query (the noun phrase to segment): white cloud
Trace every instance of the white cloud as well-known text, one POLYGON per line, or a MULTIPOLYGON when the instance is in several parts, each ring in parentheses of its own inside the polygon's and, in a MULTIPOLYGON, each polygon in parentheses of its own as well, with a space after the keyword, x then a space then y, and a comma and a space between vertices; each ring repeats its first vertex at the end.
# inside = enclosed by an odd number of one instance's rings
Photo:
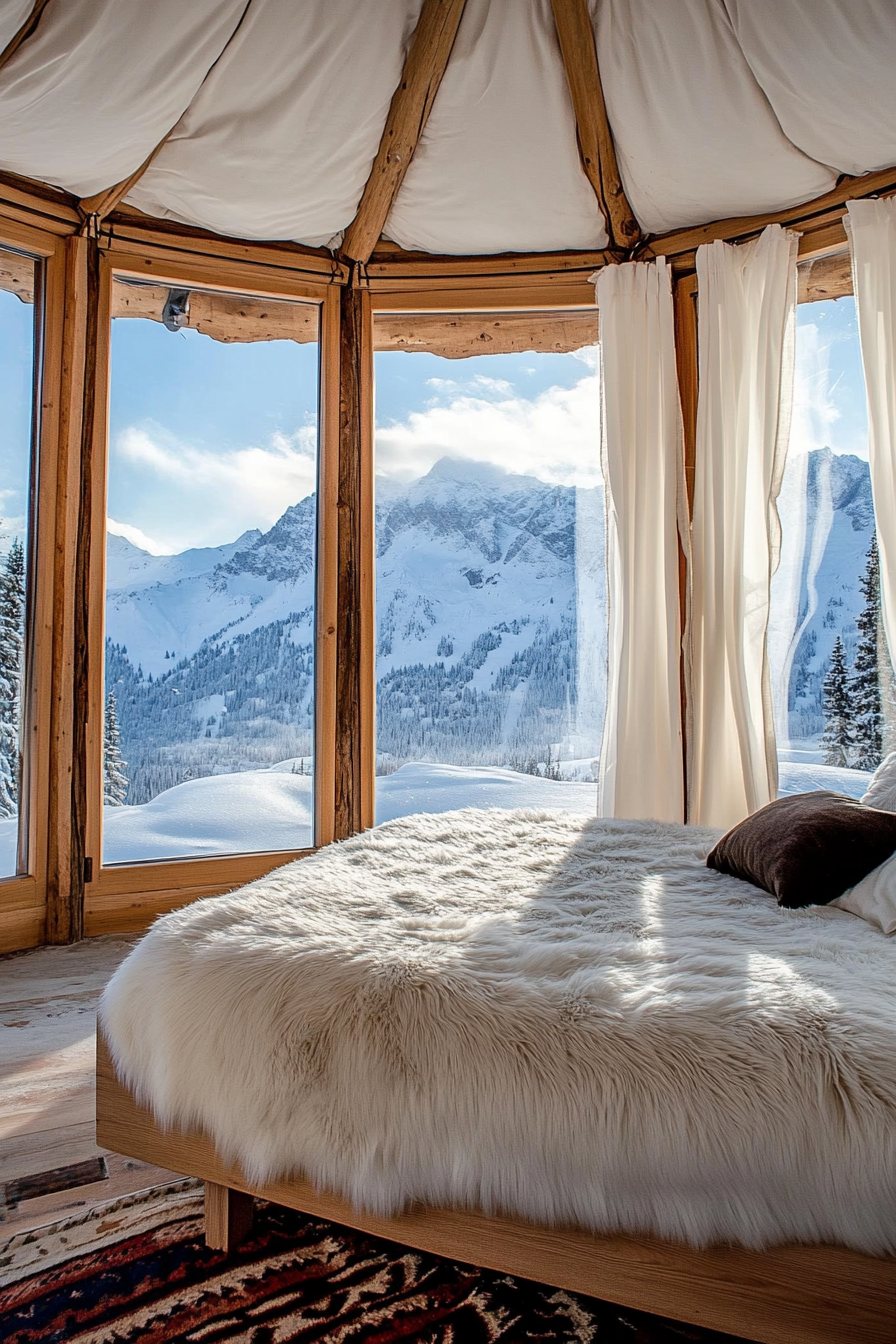
POLYGON ((123 538, 139 548, 153 555, 164 555, 173 553, 171 548, 160 543, 149 536, 138 527, 119 522, 111 517, 107 517, 107 531, 112 534, 123 538))
POLYGON ((473 380, 474 389, 486 392, 492 392, 503 395, 512 393, 513 387, 511 383, 506 380, 479 374, 473 380))
POLYGON ((594 370, 569 388, 554 386, 531 398, 508 394, 511 386, 499 380, 477 378, 473 384, 486 383, 490 397, 462 391, 423 411, 411 413, 405 421, 376 429, 376 474, 408 481, 425 474, 438 459, 445 456, 492 463, 514 473, 529 474, 553 483, 593 486, 600 477, 599 375, 593 355, 584 361, 594 370))
POLYGON ((809 452, 822 447, 830 442, 832 428, 841 415, 833 396, 835 388, 831 381, 830 358, 831 348, 829 340, 824 340, 817 324, 807 323, 800 326, 796 344, 794 374, 794 388, 789 449, 791 453, 809 452))
POLYGON ((109 481, 114 490, 116 512, 126 512, 132 520, 122 527, 147 528, 156 541, 157 553, 179 551, 192 546, 218 545, 234 539, 247 528, 270 528, 288 506, 309 495, 316 487, 316 428, 307 424, 291 435, 274 433, 268 444, 220 452, 181 441, 160 427, 144 428, 128 427, 116 437, 109 481))

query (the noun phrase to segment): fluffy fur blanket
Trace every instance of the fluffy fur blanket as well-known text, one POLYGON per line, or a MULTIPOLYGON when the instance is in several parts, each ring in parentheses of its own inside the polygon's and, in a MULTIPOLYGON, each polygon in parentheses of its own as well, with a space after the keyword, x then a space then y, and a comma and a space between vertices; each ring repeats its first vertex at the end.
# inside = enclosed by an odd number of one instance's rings
POLYGON ((400 819, 290 865, 225 897, 203 900, 160 920, 113 977, 102 1002, 101 1017, 120 1073, 165 1126, 200 1126, 256 1180, 297 1171, 381 1213, 415 1200, 504 1211, 545 1222, 657 1234, 698 1244, 728 1240, 756 1247, 779 1241, 837 1241, 871 1252, 896 1251, 896 944, 841 910, 780 910, 768 894, 703 866, 716 832, 659 823, 597 820, 553 812, 470 810, 400 819))

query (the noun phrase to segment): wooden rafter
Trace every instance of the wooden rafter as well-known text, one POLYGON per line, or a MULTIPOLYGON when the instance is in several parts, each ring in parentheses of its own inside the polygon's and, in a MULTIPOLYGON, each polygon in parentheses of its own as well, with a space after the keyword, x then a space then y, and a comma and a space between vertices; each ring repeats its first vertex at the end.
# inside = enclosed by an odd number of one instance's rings
MULTIPOLYGON (((738 242, 760 233, 767 225, 775 223, 795 228, 804 235, 819 235, 813 241, 813 250, 820 252, 842 247, 846 240, 841 223, 847 201, 879 194, 886 195, 896 193, 896 165, 861 176, 845 176, 829 191, 805 203, 780 210, 761 214, 728 218, 651 237, 639 251, 639 257, 647 258, 660 255, 675 257, 694 252, 701 244, 718 240, 738 242)), ((807 248, 801 246, 801 256, 806 254, 807 248)))
MULTIPOLYGON (((142 177, 169 139, 180 119, 179 117, 138 168, 125 179, 91 196, 81 199, 79 209, 84 222, 82 232, 95 234, 105 218, 115 210, 132 188, 142 177)), ((242 15, 224 46, 207 72, 205 78, 217 64, 239 30, 248 11, 251 0, 247 0, 242 15)))
POLYGON ((586 0, 552 0, 554 19, 577 125, 577 136, 582 165, 595 193, 613 245, 627 251, 640 241, 640 229, 624 192, 604 100, 594 36, 586 0))
MULTIPOLYGON (((373 317, 373 349, 431 353, 453 360, 481 353, 546 352, 560 353, 574 351, 598 341, 597 311, 593 308, 579 311, 553 312, 430 313, 376 312, 373 317)), ((313 343, 319 339, 318 305, 218 293, 199 288, 191 292, 188 312, 184 316, 184 325, 223 343, 249 343, 288 339, 298 343, 313 343)), ((170 290, 167 285, 115 283, 112 290, 111 311, 112 318, 141 318, 161 322, 170 290)), ((29 301, 33 288, 33 266, 25 260, 19 267, 16 257, 0 254, 0 289, 10 289, 29 301)))
POLYGON ((417 27, 413 36, 400 82, 393 96, 380 144, 354 219, 346 230, 341 251, 350 260, 366 263, 379 239, 424 129, 449 58, 464 9, 466 0, 424 0, 417 27))
POLYGON ((35 31, 48 0, 36 0, 34 5, 29 15, 0 54, 0 70, 4 67, 18 51, 21 46, 35 31))
POLYGON ((798 303, 807 303, 839 298, 854 294, 850 252, 845 250, 836 253, 815 257, 798 263, 798 303))
POLYGON ((527 352, 569 353, 598 342, 598 316, 595 308, 562 312, 438 313, 375 312, 373 320, 373 342, 375 350, 394 350, 431 353, 447 359, 462 359, 478 354, 497 354, 527 352))

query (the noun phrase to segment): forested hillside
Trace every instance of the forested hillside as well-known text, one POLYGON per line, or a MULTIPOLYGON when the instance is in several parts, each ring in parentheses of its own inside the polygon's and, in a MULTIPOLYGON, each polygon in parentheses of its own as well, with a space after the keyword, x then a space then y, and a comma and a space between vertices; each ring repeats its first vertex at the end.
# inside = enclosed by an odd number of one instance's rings
MULTIPOLYGON (((377 771, 386 775, 408 761, 505 766, 524 771, 556 772, 558 757, 578 762, 577 777, 587 779, 600 746, 606 683, 605 535, 602 490, 554 485, 480 464, 444 459, 411 484, 386 483, 377 494, 377 771)), ((129 803, 143 802, 184 779, 295 760, 297 770, 307 769, 313 748, 313 629, 315 502, 313 495, 288 508, 268 533, 251 532, 224 547, 153 558, 119 537, 109 537, 107 690, 113 692, 129 803)), ((789 741, 817 746, 824 724, 823 687, 837 636, 849 663, 855 654, 861 583, 874 525, 867 462, 824 450, 806 455, 782 502, 784 557, 776 582, 778 662, 786 679, 789 741)))

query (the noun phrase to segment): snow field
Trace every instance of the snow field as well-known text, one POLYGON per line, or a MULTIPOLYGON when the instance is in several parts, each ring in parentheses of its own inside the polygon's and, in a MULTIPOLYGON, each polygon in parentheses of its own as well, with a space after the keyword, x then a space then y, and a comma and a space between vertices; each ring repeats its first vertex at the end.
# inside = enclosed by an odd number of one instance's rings
MULTIPOLYGON (((104 809, 104 863, 111 864, 186 856, 203 856, 296 849, 312 844, 312 777, 292 773, 293 761, 283 761, 268 769, 187 781, 163 792, 147 804, 104 809)), ((414 763, 376 780, 376 818, 377 824, 416 812, 442 813, 465 807, 498 808, 536 807, 560 808, 579 814, 596 814, 596 784, 568 780, 554 781, 495 767, 468 767, 414 763)), ((871 774, 811 763, 781 762, 779 797, 816 789, 828 789, 859 798, 866 790, 871 774)), ((14 818, 0 821, 0 876, 14 872, 17 823, 14 818)), ((301 767, 310 772, 311 757, 301 760, 301 767)))

